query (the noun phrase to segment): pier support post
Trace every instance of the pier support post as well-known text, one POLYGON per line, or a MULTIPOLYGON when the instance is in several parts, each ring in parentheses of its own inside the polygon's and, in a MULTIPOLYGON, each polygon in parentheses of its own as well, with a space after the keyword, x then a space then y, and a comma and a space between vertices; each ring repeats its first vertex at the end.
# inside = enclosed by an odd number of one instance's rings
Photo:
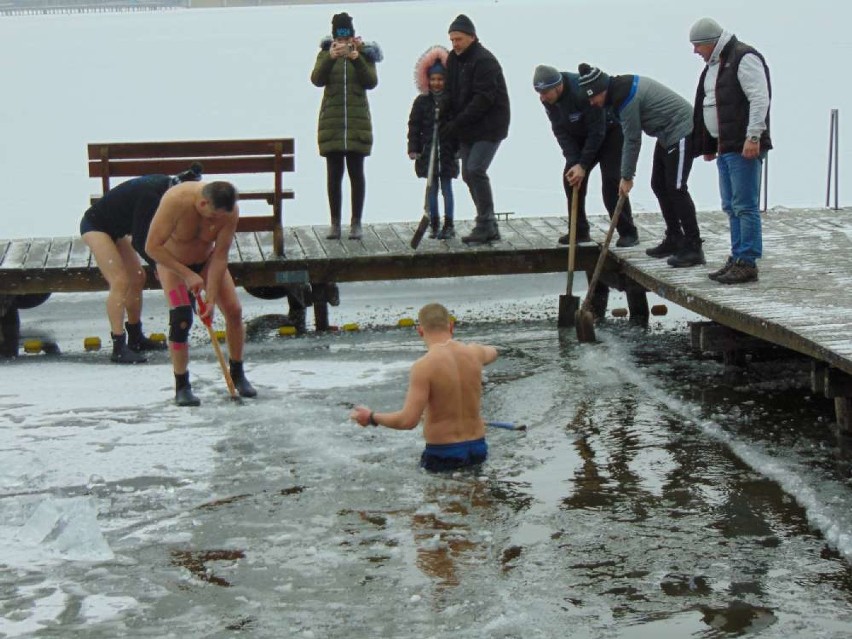
POLYGON ((0 357, 15 357, 19 354, 20 324, 19 311, 15 302, 15 296, 9 295, 0 295, 0 357))
POLYGON ((852 376, 836 369, 821 361, 812 361, 811 380, 812 392, 824 394, 826 398, 834 400, 838 437, 842 439, 852 437, 852 376))
POLYGON ((625 286, 625 293, 627 300, 630 319, 635 322, 647 324, 650 314, 647 298, 647 292, 645 288, 632 281, 628 281, 625 286))
POLYGON ((333 282, 329 283, 312 283, 315 330, 319 332, 328 331, 330 327, 328 305, 336 306, 339 305, 339 290, 336 283, 333 282))

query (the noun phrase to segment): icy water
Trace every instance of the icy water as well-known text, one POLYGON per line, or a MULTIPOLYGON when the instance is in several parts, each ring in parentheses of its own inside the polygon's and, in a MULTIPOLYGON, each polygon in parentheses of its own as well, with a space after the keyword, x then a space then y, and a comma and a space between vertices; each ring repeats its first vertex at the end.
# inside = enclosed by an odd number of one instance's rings
MULTIPOLYGON (((60 296, 23 315, 24 324, 54 335, 65 353, 61 357, 27 356, 0 364, 0 475, 3 493, 0 502, 0 635, 48 637, 461 637, 625 637, 848 637, 852 628, 852 495, 848 465, 838 453, 831 433, 832 405, 806 391, 807 367, 796 361, 753 362, 746 374, 690 353, 685 314, 676 312, 644 329, 613 319, 596 330, 601 343, 578 345, 574 331, 556 331, 554 308, 561 281, 556 277, 519 278, 508 288, 504 279, 356 285, 342 288, 343 305, 331 311, 335 321, 359 321, 361 332, 290 339, 260 334, 248 346, 247 369, 261 396, 240 406, 229 403, 205 333, 194 332, 192 374, 203 406, 189 410, 172 407, 169 366, 165 354, 138 368, 109 365, 106 353, 84 353, 81 337, 104 332, 99 295, 60 296), (409 365, 423 350, 414 330, 393 326, 431 299, 445 301, 460 321, 457 337, 497 345, 501 357, 487 372, 483 409, 487 418, 526 423, 528 432, 489 431, 490 459, 478 472, 436 476, 418 470, 421 433, 358 428, 346 418, 354 402, 391 410, 402 403, 409 365)), ((276 304, 245 299, 246 318, 281 310, 276 304)), ((149 331, 165 316, 152 293, 145 311, 149 331)))

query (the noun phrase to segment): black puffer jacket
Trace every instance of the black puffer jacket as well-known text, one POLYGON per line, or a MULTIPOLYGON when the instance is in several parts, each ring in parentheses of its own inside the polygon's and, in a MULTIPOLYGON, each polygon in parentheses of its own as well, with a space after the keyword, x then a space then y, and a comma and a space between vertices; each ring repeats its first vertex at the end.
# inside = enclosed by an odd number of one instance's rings
POLYGON ((447 87, 451 100, 451 112, 448 114, 457 138, 462 142, 469 143, 480 141, 499 141, 507 138, 510 119, 510 104, 505 80, 501 66, 493 54, 484 47, 479 40, 475 40, 466 50, 459 55, 452 51, 448 57, 448 70, 447 87))
MULTIPOLYGON (((431 93, 418 96, 413 102, 408 122, 408 153, 416 153, 420 155, 415 161, 415 172, 418 177, 427 177, 429 160, 434 130, 436 100, 431 93)), ((459 173, 458 162, 455 157, 457 149, 457 145, 454 140, 445 136, 439 136, 438 155, 436 159, 438 175, 445 178, 456 178, 459 173)))

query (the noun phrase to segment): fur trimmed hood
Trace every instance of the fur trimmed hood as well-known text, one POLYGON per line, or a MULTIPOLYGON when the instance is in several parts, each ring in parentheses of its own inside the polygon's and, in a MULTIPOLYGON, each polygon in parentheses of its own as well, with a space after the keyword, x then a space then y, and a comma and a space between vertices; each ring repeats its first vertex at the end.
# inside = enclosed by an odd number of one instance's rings
POLYGON ((447 64, 447 60, 449 53, 448 49, 440 45, 434 45, 422 54, 416 62, 414 72, 415 85, 418 91, 422 94, 427 94, 430 92, 429 83, 429 70, 435 63, 440 62, 446 70, 447 64))
MULTIPOLYGON (((364 56, 370 61, 377 64, 383 60, 383 53, 378 43, 370 41, 363 41, 359 38, 356 37, 356 41, 358 42, 360 54, 364 56)), ((326 51, 330 50, 333 39, 330 35, 323 37, 319 45, 321 50, 326 51)))

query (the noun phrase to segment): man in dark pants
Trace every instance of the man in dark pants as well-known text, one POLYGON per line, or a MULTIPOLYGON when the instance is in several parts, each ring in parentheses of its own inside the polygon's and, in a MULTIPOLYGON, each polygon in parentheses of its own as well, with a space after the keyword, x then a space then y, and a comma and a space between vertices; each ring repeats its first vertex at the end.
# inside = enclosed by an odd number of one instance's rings
POLYGON ((476 224, 471 234, 461 239, 468 244, 480 244, 500 239, 495 213, 492 191, 487 171, 502 140, 507 137, 510 118, 509 98, 501 66, 492 53, 482 46, 476 35, 473 23, 466 15, 461 14, 449 26, 449 36, 453 49, 448 56, 447 89, 449 96, 449 108, 443 109, 445 119, 441 125, 441 136, 458 139, 462 168, 462 177, 467 185, 476 208, 476 224))
POLYGON ((728 215, 730 225, 731 255, 722 267, 708 274, 711 279, 724 284, 738 284, 758 280, 757 260, 762 256, 762 235, 759 201, 763 161, 772 144, 769 132, 769 113, 771 97, 771 86, 768 67, 762 55, 752 47, 742 42, 711 18, 702 18, 695 23, 689 34, 695 52, 707 63, 698 84, 694 109, 694 154, 703 156, 706 161, 716 160, 723 209, 728 215))
MULTIPOLYGON (((533 84, 545 109, 566 162, 562 180, 570 211, 572 205, 573 187, 579 187, 577 230, 578 242, 590 242, 589 229, 585 208, 585 202, 588 184, 587 175, 596 165, 600 163, 602 182, 602 196, 609 215, 613 216, 618 198, 621 153, 623 137, 620 126, 613 116, 611 109, 599 109, 591 106, 580 92, 577 73, 560 72, 553 67, 539 64, 534 73, 533 84)), ((624 206, 617 225, 619 236, 616 245, 620 247, 629 247, 638 244, 639 240, 628 201, 624 206)), ((560 244, 567 244, 570 236, 565 235, 559 238, 560 244)))
POLYGON ((666 263, 674 267, 688 267, 705 263, 694 203, 688 190, 687 182, 693 159, 692 147, 693 109, 687 101, 666 86, 646 76, 631 75, 609 76, 597 68, 581 63, 579 84, 592 105, 599 107, 611 106, 621 123, 624 136, 621 165, 620 193, 627 195, 632 190, 643 131, 656 139, 651 180, 651 186, 659 202, 666 226, 665 237, 659 245, 646 250, 647 255, 657 258, 670 256, 666 263))

